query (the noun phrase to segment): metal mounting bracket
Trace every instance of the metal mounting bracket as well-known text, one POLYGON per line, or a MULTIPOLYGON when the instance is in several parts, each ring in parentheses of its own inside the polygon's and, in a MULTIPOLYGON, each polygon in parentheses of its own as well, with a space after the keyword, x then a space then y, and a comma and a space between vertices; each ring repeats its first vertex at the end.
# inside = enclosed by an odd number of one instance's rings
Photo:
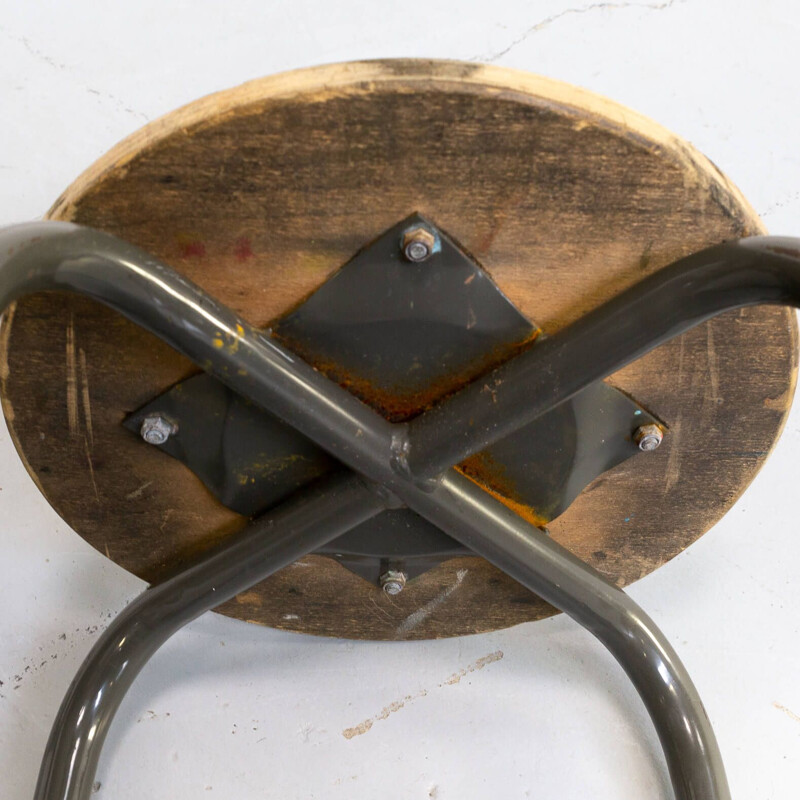
MULTIPOLYGON (((406 422, 521 351, 535 346, 545 338, 507 299, 485 271, 450 236, 420 214, 412 214, 379 236, 271 328, 269 335, 394 423, 406 422), (407 255, 416 243, 419 252, 413 260, 407 255)), ((127 428, 188 466, 223 505, 247 517, 263 513, 299 489, 336 468, 336 461, 302 434, 203 372, 179 383, 132 414, 123 422, 127 428), (152 441, 153 425, 161 425, 165 434, 152 441)), ((644 449, 637 433, 652 427, 660 437, 666 426, 618 390, 599 380, 522 428, 461 462, 457 468, 540 527, 557 517, 594 478, 644 449)), ((389 570, 409 581, 447 559, 472 552, 411 509, 388 509, 318 550, 376 585, 389 570)))

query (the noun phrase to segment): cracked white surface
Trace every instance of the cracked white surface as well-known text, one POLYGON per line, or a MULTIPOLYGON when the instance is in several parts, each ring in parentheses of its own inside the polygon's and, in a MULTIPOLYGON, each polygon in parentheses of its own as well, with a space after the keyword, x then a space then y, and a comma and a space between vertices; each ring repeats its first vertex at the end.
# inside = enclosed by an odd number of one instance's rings
POLYGON ((617 3, 609 2, 591 3, 584 6, 570 7, 549 16, 532 25, 519 36, 511 41, 508 45, 498 51, 482 56, 474 56, 471 60, 489 63, 493 63, 498 61, 512 50, 527 40, 530 36, 571 15, 579 15, 599 11, 611 11, 631 9, 643 9, 651 11, 661 11, 670 8, 677 2, 683 2, 687 0, 668 0, 667 2, 657 3, 617 3))
MULTIPOLYGON (((372 3, 320 0, 117 4, 0 2, 0 226, 38 217, 81 170, 140 124, 201 95, 265 74, 320 62, 390 56, 480 58, 573 82, 628 104, 691 140, 737 182, 773 231, 800 235, 799 74, 794 62, 800 34, 800 6, 784 0, 745 4, 710 0, 655 3, 481 2, 372 3)), ((142 673, 113 726, 98 773, 98 799, 276 798, 474 800, 491 796, 607 800, 670 798, 657 743, 641 706, 618 668, 592 640, 563 617, 485 636, 431 643, 378 645, 304 638, 207 616, 174 638, 142 673), (374 717, 382 723, 349 740, 341 732, 374 717), (438 691, 443 677, 463 672, 462 680, 438 691), (498 652, 504 656, 473 672, 469 667, 498 652), (394 714, 398 698, 415 698, 394 714)), ((800 475, 800 410, 791 415, 784 436, 756 482, 726 518, 688 551, 630 590, 671 637, 697 683, 717 730, 735 798, 794 799, 800 779, 800 579, 800 546, 793 500, 800 475)), ((46 734, 65 688, 101 628, 143 587, 72 534, 41 498, 0 430, 0 799, 30 799, 46 734)))

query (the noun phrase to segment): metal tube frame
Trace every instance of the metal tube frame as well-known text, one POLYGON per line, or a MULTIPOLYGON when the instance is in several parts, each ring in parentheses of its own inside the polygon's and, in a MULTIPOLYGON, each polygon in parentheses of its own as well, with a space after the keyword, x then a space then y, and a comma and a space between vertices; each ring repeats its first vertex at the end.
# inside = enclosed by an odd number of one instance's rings
POLYGON ((137 671, 173 631, 226 598, 214 590, 214 571, 222 569, 230 596, 342 532, 339 517, 353 525, 386 507, 403 503, 589 629, 620 662, 641 695, 659 734, 677 800, 728 800, 730 795, 716 740, 701 701, 679 658, 653 622, 625 593, 451 467, 462 458, 507 435, 587 386, 670 338, 724 310, 760 303, 800 304, 800 240, 757 237, 710 248, 659 271, 531 350, 518 356, 408 424, 393 425, 348 393, 159 261, 110 235, 65 223, 36 223, 0 231, 0 307, 29 292, 58 289, 85 294, 111 307, 157 335, 243 396, 283 418, 368 482, 317 488, 269 513, 272 525, 259 523, 200 566, 148 591, 120 616, 93 648, 63 703, 49 740, 35 796, 36 800, 87 800, 105 730, 137 671), (115 680, 118 665, 110 655, 128 633, 134 634, 125 646, 131 668, 115 680), (81 712, 100 692, 104 697, 92 726, 80 735, 81 712), (349 509, 313 533, 313 521, 337 508, 331 492, 349 509), (143 623, 164 616, 164 625, 143 623))

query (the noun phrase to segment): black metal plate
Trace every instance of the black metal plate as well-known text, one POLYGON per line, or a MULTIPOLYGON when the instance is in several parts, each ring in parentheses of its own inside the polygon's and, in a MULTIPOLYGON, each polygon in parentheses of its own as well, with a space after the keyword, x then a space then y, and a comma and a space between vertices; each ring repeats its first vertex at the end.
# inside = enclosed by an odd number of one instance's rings
MULTIPOLYGON (((418 215, 412 215, 365 248, 293 311, 278 321, 271 334, 394 422, 409 419, 525 347, 535 346, 538 331, 506 298, 483 269, 442 232, 418 215), (433 254, 420 264, 404 259, 400 244, 405 230, 424 224, 438 237, 433 254)), ((177 423, 178 429, 160 448, 189 466, 224 505, 246 516, 261 513, 312 480, 336 467, 335 461, 293 429, 244 400, 211 377, 201 373, 177 385, 127 419, 124 425, 137 433, 145 416, 158 413, 177 423)), ((592 479, 639 451, 632 438, 636 427, 656 420, 619 391, 600 381, 515 434, 472 457, 458 467, 536 524, 543 525, 561 513, 592 479)), ((365 577, 377 578, 383 563, 403 561, 410 578, 439 560, 468 551, 411 511, 393 509, 341 537, 325 550, 365 577)))

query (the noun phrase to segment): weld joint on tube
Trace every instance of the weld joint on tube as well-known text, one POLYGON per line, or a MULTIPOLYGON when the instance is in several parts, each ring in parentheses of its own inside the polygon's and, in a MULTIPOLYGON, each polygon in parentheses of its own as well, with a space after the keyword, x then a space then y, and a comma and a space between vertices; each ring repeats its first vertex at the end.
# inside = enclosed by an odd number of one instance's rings
POLYGON ((428 478, 418 478, 412 472, 409 461, 411 450, 411 442, 408 424, 402 423, 394 426, 390 447, 390 464, 393 471, 405 480, 410 482, 419 489, 427 493, 433 493, 441 482, 443 476, 436 476, 428 478))

